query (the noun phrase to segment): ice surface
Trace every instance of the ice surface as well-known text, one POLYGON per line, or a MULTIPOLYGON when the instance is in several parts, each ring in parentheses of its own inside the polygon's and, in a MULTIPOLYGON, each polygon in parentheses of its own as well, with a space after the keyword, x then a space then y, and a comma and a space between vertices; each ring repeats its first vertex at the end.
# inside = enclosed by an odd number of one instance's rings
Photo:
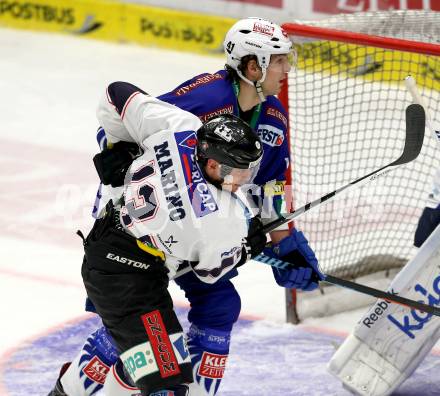
MULTIPOLYGON (((191 55, 183 53, 91 41, 67 36, 0 29, 0 116, 0 180, 1 184, 0 243, 2 255, 0 266, 1 323, 0 328, 0 395, 44 395, 56 378, 60 364, 74 355, 88 333, 98 326, 95 316, 84 316, 83 306, 85 294, 80 275, 80 267, 82 256, 81 241, 75 234, 77 229, 87 230, 91 223, 90 214, 97 184, 91 158, 98 148, 95 141, 95 107, 107 84, 115 80, 129 81, 156 95, 199 73, 219 70, 222 66, 222 58, 191 55)), ((241 294, 243 318, 234 333, 229 364, 220 395, 345 395, 340 385, 324 369, 334 350, 360 317, 361 311, 343 314, 330 318, 309 320, 306 324, 296 327, 284 324, 284 290, 276 286, 268 267, 253 262, 243 267, 234 282, 241 294)), ((398 395, 439 395, 438 375, 439 356, 431 354, 398 395)), ((183 294, 174 286, 170 288, 178 307, 179 316, 185 321, 186 303, 183 294)))

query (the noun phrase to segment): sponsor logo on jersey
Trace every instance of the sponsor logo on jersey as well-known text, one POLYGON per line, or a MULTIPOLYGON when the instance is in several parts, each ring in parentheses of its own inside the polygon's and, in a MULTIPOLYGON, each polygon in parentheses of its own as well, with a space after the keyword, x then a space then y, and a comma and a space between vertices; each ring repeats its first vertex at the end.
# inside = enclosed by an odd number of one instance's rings
POLYGON ((253 31, 257 33, 263 34, 268 36, 272 37, 275 29, 274 26, 269 25, 259 22, 255 22, 253 27, 253 31))
MULTIPOLYGON (((425 325, 431 320, 433 314, 419 311, 415 309, 412 309, 409 315, 404 315, 401 319, 396 317, 391 314, 387 315, 388 320, 396 326, 401 331, 406 334, 409 338, 413 339, 416 338, 416 332, 422 330, 425 325)), ((435 296, 427 291, 424 286, 417 284, 414 287, 414 291, 421 294, 423 299, 412 298, 414 299, 432 306, 440 306, 440 276, 437 276, 433 281, 432 286, 433 290, 437 296, 435 296)))
POLYGON ((116 255, 112 253, 107 253, 106 258, 110 260, 119 262, 119 263, 128 265, 129 266, 146 270, 150 267, 150 265, 137 261, 132 260, 122 256, 116 255))
POLYGON ((156 155, 156 157, 161 174, 161 181, 166 200, 168 204, 169 214, 169 218, 173 221, 182 220, 186 216, 178 186, 176 182, 176 178, 173 160, 169 148, 168 142, 165 141, 161 144, 153 147, 156 155))
POLYGON ((197 374, 203 377, 211 378, 212 379, 216 379, 223 378, 224 373, 226 365, 228 355, 221 355, 207 352, 203 352, 200 366, 197 374))
POLYGON ((282 130, 271 125, 265 124, 260 124, 258 127, 257 133, 263 143, 273 147, 277 146, 281 146, 284 140, 284 135, 282 130))
POLYGON ((274 180, 265 184, 263 187, 264 189, 264 194, 266 197, 273 196, 283 196, 285 191, 285 181, 278 181, 274 180))
POLYGON ((85 375, 91 380, 98 383, 103 385, 110 368, 95 355, 86 366, 82 370, 85 375))
POLYGON ((198 87, 209 83, 213 81, 218 80, 223 78, 220 73, 216 73, 214 74, 206 74, 197 78, 196 79, 195 81, 187 85, 183 86, 180 87, 175 90, 175 94, 176 96, 180 96, 184 95, 198 87))
POLYGON ((178 243, 178 241, 174 239, 174 238, 171 234, 170 237, 166 240, 165 241, 159 236, 161 235, 157 235, 158 238, 161 243, 169 254, 173 254, 172 250, 171 249, 172 245, 178 243))
POLYGON ((170 235, 168 239, 165 241, 170 248, 173 244, 179 243, 178 242, 176 239, 175 241, 173 235, 170 235))
POLYGON ((221 260, 222 268, 224 268, 232 266, 236 264, 240 261, 241 257, 242 248, 241 246, 239 247, 235 247, 230 250, 226 252, 222 252, 221 255, 221 260))
POLYGON ((266 111, 266 114, 270 116, 274 117, 282 121, 285 127, 287 128, 287 119, 284 114, 277 109, 273 107, 268 107, 266 111))
POLYGON ((164 324, 159 310, 156 310, 141 316, 141 319, 147 332, 154 355, 162 378, 165 378, 179 374, 180 370, 171 342, 164 324))
POLYGON ((210 119, 216 116, 226 114, 233 114, 233 106, 232 104, 221 108, 219 108, 213 111, 199 116, 199 119, 203 122, 205 122, 210 119))
POLYGON ((197 133, 193 132, 187 136, 182 140, 178 143, 178 145, 186 148, 192 150, 197 144, 197 139, 196 134, 197 133))
POLYGON ((187 143, 192 142, 195 137, 195 133, 192 131, 185 131, 183 132, 178 132, 174 134, 179 152, 182 167, 184 171, 184 175, 187 186, 187 190, 190 202, 194 212, 197 217, 202 217, 218 210, 217 204, 199 166, 195 160, 194 151, 195 141, 194 147, 187 143))

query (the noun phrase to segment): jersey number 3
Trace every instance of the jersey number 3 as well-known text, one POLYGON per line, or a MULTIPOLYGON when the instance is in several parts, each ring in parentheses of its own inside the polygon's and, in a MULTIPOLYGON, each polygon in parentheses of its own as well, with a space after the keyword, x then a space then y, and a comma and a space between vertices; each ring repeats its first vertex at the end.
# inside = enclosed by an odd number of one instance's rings
POLYGON ((125 209, 121 217, 123 225, 127 227, 132 225, 133 221, 145 221, 154 218, 157 212, 158 208, 157 198, 153 186, 147 182, 147 179, 156 173, 151 161, 148 163, 140 168, 133 173, 130 184, 128 188, 131 193, 131 197, 125 204, 126 211, 125 209))

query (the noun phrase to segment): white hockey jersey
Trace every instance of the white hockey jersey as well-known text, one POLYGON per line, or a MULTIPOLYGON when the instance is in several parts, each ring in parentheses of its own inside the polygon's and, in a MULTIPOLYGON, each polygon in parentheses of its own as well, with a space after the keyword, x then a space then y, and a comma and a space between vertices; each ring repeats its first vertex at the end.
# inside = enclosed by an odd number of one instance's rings
POLYGON ((121 140, 138 143, 144 150, 144 154, 135 160, 127 173, 120 221, 128 233, 143 241, 148 241, 164 252, 169 263, 178 260, 192 261, 192 269, 203 282, 212 283, 229 271, 240 261, 242 250, 242 239, 248 235, 248 210, 238 197, 226 191, 221 190, 206 181, 194 157, 196 141, 196 132, 201 125, 200 120, 195 116, 174 106, 149 96, 130 84, 124 83, 112 83, 97 108, 97 116, 100 123, 105 129, 108 139, 114 143, 121 140))

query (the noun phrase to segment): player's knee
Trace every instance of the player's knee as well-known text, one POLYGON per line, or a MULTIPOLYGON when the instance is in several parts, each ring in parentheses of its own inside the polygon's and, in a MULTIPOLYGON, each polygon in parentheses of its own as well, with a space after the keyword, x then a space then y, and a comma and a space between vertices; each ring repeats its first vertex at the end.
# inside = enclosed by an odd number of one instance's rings
POLYGON ((100 328, 90 336, 88 340, 93 348, 98 351, 99 355, 103 357, 109 365, 114 364, 118 358, 118 352, 115 343, 113 339, 107 330, 103 325, 101 328, 100 328))
POLYGON ((230 281, 218 284, 210 285, 215 287, 208 288, 190 297, 191 307, 188 317, 190 322, 196 325, 200 328, 208 328, 226 331, 231 331, 234 323, 236 322, 239 316, 241 308, 241 300, 239 295, 230 281))
POLYGON ((415 233, 414 240, 414 244, 416 247, 420 247, 430 235, 433 231, 440 223, 440 209, 435 209, 426 207, 423 212, 419 220, 417 228, 415 233))
POLYGON ((226 315, 228 316, 230 321, 234 324, 238 319, 239 315, 241 311, 241 300, 240 296, 234 287, 229 293, 227 298, 228 306, 228 311, 226 315))

